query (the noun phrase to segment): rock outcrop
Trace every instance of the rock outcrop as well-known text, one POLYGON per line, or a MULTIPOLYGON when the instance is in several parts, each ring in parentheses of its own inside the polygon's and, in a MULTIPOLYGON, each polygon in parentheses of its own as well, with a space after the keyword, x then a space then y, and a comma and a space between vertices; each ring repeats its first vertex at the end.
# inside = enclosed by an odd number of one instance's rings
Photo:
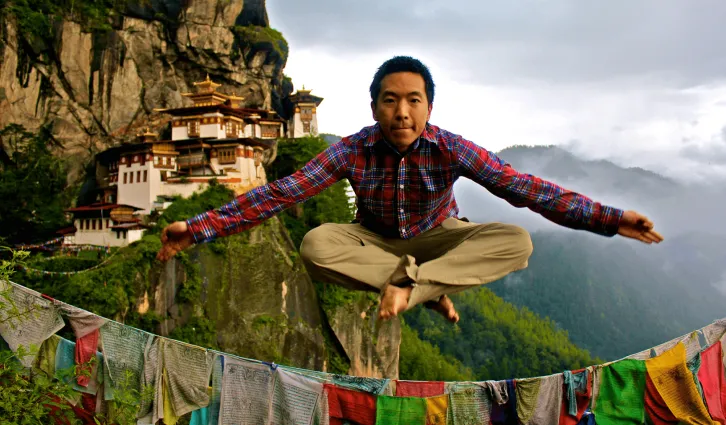
MULTIPOLYGON (((63 146, 60 153, 71 161, 70 182, 82 180, 85 166, 96 152, 132 138, 146 126, 168 138, 168 118, 153 109, 186 106, 182 93, 194 91, 193 83, 204 80, 208 76, 222 85, 218 90, 245 97, 246 106, 275 110, 286 118, 293 84, 283 73, 288 51, 287 43, 269 24, 264 0, 149 0, 138 4, 131 2, 122 12, 108 17, 109 29, 88 31, 81 23, 66 19, 53 21, 51 37, 34 38, 19 29, 19 20, 10 13, 0 16, 0 128, 14 122, 31 131, 50 123, 54 137, 63 146)), ((207 318, 215 323, 218 349, 239 355, 319 370, 331 370, 331 350, 337 352, 335 371, 365 376, 397 378, 400 329, 397 321, 376 327, 373 301, 361 295, 360 301, 336 307, 326 315, 320 308, 314 285, 296 258, 297 253, 280 221, 273 219, 250 232, 248 241, 241 234, 190 250, 191 261, 199 266, 202 286, 200 302, 180 302, 178 292, 190 279, 186 266, 175 260, 151 274, 151 288, 138 295, 137 313, 153 313, 162 320, 158 330, 163 336, 190 325, 195 318, 207 318), (348 371, 340 370, 340 364, 350 364, 348 371)))
POLYGON ((155 108, 178 107, 185 105, 181 93, 194 91, 193 82, 202 81, 208 75, 223 86, 219 90, 243 96, 248 107, 274 108, 284 116, 281 99, 290 94, 292 87, 282 80, 287 56, 287 43, 277 32, 269 28, 264 0, 208 1, 154 0, 143 6, 132 4, 113 20, 109 31, 86 32, 80 23, 62 19, 53 26, 53 36, 46 39, 30 39, 18 30, 18 20, 9 14, 0 24, 0 128, 10 123, 20 123, 32 132, 45 123, 51 123, 54 135, 64 146, 63 153, 77 159, 74 169, 77 174, 93 152, 133 137, 143 125, 162 132, 168 128, 164 115, 153 112, 155 108))
POLYGON ((201 298, 198 303, 179 302, 178 293, 189 277, 184 266, 177 260, 172 260, 152 278, 150 293, 139 298, 137 310, 152 311, 164 319, 159 328, 161 335, 169 335, 176 328, 189 323, 192 317, 203 315, 216 323, 216 341, 220 350, 250 358, 316 370, 332 371, 328 359, 337 355, 351 366, 342 372, 358 376, 397 378, 400 337, 400 324, 398 320, 376 324, 376 303, 366 294, 361 294, 353 301, 333 308, 327 315, 321 308, 313 283, 297 258, 297 251, 278 218, 273 218, 246 233, 217 240, 216 246, 200 245, 188 252, 192 263, 199 264, 202 283, 201 298))

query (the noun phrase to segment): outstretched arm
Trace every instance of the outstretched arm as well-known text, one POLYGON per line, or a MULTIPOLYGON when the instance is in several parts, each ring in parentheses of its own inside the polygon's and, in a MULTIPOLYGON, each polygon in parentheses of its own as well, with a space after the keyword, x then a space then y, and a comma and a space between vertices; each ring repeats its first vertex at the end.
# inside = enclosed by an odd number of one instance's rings
POLYGON ((349 150, 345 142, 341 141, 331 146, 310 161, 296 173, 251 190, 239 196, 229 203, 217 209, 200 214, 187 220, 170 224, 162 233, 162 248, 156 257, 165 262, 182 250, 196 243, 206 242, 246 230, 260 224, 273 216, 297 203, 303 202, 326 189, 346 175, 349 162, 349 150))
POLYGON ((526 207, 553 222, 572 229, 585 230, 605 236, 613 236, 617 234, 649 243, 662 241, 662 237, 653 230, 653 223, 645 217, 634 211, 626 211, 599 203, 585 196, 529 174, 520 173, 494 154, 470 141, 460 138, 456 144, 458 162, 461 175, 471 179, 514 206, 520 208, 526 207))

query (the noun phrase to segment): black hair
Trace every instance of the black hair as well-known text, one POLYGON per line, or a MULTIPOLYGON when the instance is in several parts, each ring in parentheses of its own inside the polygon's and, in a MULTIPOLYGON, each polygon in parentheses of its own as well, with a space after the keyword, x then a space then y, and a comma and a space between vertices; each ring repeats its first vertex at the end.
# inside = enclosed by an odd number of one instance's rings
POLYGON ((373 103, 376 102, 381 90, 381 82, 386 75, 398 72, 410 72, 418 74, 424 79, 427 99, 429 105, 433 104, 434 96, 434 84, 433 79, 429 70, 422 62, 409 56, 396 56, 387 60, 380 66, 375 74, 372 82, 370 86, 370 92, 373 103))

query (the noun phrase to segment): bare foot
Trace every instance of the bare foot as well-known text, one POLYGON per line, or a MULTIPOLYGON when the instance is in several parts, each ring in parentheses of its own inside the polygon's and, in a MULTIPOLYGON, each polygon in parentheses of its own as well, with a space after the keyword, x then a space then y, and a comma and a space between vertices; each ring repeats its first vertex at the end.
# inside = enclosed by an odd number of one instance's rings
POLYGON ((459 316, 457 312, 454 307, 454 305, 450 298, 443 294, 438 301, 429 301, 423 304, 427 308, 429 308, 437 312, 443 316, 449 321, 456 324, 459 320, 459 316))
POLYGON ((412 290, 412 286, 409 286, 400 288, 389 284, 383 293, 380 305, 378 319, 387 320, 397 316, 398 314, 406 309, 408 305, 408 301, 412 290))

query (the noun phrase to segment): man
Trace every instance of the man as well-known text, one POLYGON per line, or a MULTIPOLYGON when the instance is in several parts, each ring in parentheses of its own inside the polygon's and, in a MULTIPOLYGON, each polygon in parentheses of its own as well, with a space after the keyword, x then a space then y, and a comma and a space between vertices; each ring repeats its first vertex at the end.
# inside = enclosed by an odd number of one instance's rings
POLYGON ((314 158, 296 173, 247 192, 221 208, 167 226, 162 233, 163 246, 157 257, 164 262, 187 247, 251 228, 282 211, 317 194, 341 179, 348 179, 358 198, 357 224, 324 224, 312 230, 304 237, 300 250, 307 271, 315 278, 358 290, 381 291, 379 318, 388 319, 421 303, 455 323, 459 317, 448 295, 496 280, 527 266, 532 247, 529 234, 520 227, 499 223, 478 224, 458 219, 458 210, 452 186, 459 177, 469 178, 516 207, 526 207, 563 226, 609 236, 617 234, 651 244, 663 241, 650 220, 636 212, 609 207, 536 177, 518 172, 491 152, 459 136, 428 123, 434 99, 434 84, 428 68, 416 59, 398 56, 387 61, 377 70, 370 88, 373 117, 377 123, 341 140, 314 158))

